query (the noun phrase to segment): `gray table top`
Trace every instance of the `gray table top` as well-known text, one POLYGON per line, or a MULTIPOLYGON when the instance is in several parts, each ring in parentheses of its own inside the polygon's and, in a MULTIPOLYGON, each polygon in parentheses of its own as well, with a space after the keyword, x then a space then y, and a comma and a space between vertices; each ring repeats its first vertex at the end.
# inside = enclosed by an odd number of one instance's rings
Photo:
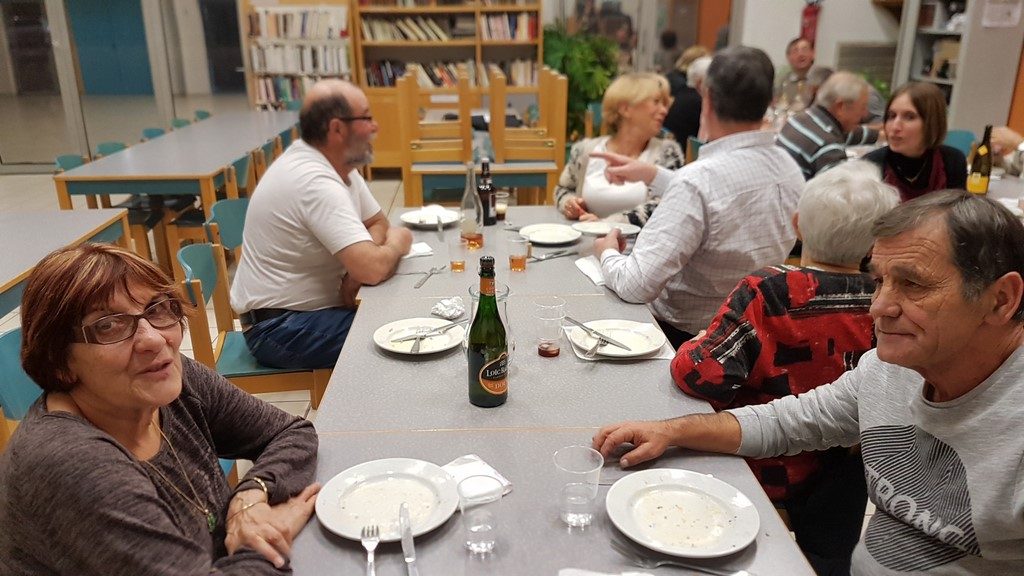
POLYGON ((121 218, 125 213, 125 209, 95 209, 97 210, 0 212, 0 229, 5 246, 3 258, 0 258, 0 287, 6 287, 28 273, 44 256, 63 246, 81 243, 121 218))
MULTIPOLYGON (((557 294, 562 295, 598 295, 610 293, 605 287, 597 286, 575 267, 574 260, 592 252, 593 237, 583 236, 574 244, 555 247, 537 246, 533 248, 535 255, 566 249, 579 251, 580 255, 558 258, 541 262, 529 262, 525 272, 513 272, 509 270, 505 239, 517 233, 499 225, 484 227, 484 248, 470 252, 465 273, 453 273, 446 267, 444 271, 428 280, 419 290, 412 288, 423 275, 410 273, 426 271, 435 266, 448 265, 448 251, 445 241, 461 233, 457 225, 445 228, 440 236, 436 230, 412 229, 415 242, 426 242, 435 251, 432 256, 405 259, 399 266, 397 275, 376 286, 365 286, 359 291, 363 301, 384 298, 415 296, 448 297, 456 295, 466 296, 467 287, 478 283, 478 264, 480 256, 489 255, 495 257, 497 281, 509 285, 513 293, 527 295, 557 294)), ((569 224, 553 206, 514 206, 509 208, 509 221, 517 225, 546 222, 569 224)), ((393 218, 393 225, 403 225, 398 215, 393 218)))
POLYGON ((279 112, 252 111, 218 113, 206 119, 139 144, 135 144, 122 151, 56 175, 55 179, 72 182, 77 180, 166 179, 184 179, 212 175, 277 135, 291 128, 299 120, 296 112, 285 111, 279 112))
POLYGON ((1018 177, 1008 176, 1001 177, 1003 178, 990 180, 988 197, 999 200, 1015 200, 1024 197, 1024 180, 1018 177))
MULTIPOLYGON (((557 517, 558 480, 554 476, 551 455, 558 448, 573 444, 588 444, 595 430, 585 428, 541 431, 475 430, 421 432, 321 434, 317 480, 323 483, 350 466, 378 458, 414 457, 441 465, 469 453, 477 454, 510 480, 514 488, 502 501, 496 551, 486 559, 473 558, 461 548, 462 529, 458 512, 442 526, 416 539, 418 564, 423 575, 509 575, 554 576, 563 568, 579 568, 606 572, 641 571, 625 562, 609 545, 610 535, 617 531, 604 512, 604 500, 609 486, 602 486, 598 495, 600 512, 590 528, 569 530, 557 517)), ((743 460, 736 457, 672 450, 650 466, 684 468, 721 477, 753 500, 760 517, 760 529, 754 543, 736 554, 720 558, 693 562, 721 568, 745 569, 756 575, 809 575, 813 573, 743 460)), ((346 540, 324 529, 314 517, 293 544, 292 565, 296 574, 361 574, 365 567, 365 553, 358 542, 346 540)), ((394 575, 406 573, 399 543, 385 543, 377 547, 377 574, 394 575)), ((602 483, 613 481, 627 473, 611 462, 602 472, 602 483)), ((677 568, 664 567, 658 573, 691 573, 677 568)))
MULTIPOLYGON (((532 297, 511 295, 508 302, 509 326, 517 344, 509 374, 509 394, 507 404, 486 410, 468 403, 467 363, 461 346, 431 355, 411 356, 383 351, 373 343, 372 334, 380 326, 399 319, 428 316, 436 298, 366 299, 361 305, 315 418, 319 431, 468 429, 597 426, 624 419, 655 419, 711 410, 705 402, 686 396, 673 384, 667 359, 587 362, 574 356, 564 335, 561 355, 553 358, 540 357, 536 351, 536 330, 531 319, 535 305, 532 297)), ((567 313, 580 321, 607 318, 654 322, 645 306, 626 304, 611 295, 567 297, 567 313)))

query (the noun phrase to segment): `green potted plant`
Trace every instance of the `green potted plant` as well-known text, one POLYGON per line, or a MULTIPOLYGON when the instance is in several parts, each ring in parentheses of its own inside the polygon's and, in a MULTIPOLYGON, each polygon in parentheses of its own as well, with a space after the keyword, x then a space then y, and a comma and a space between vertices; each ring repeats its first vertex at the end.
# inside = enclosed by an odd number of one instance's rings
POLYGON ((588 104, 592 102, 600 102, 605 90, 617 73, 617 47, 613 41, 603 36, 567 33, 564 24, 547 25, 544 30, 544 63, 566 75, 568 82, 567 141, 571 142, 579 139, 583 132, 584 116, 588 104))

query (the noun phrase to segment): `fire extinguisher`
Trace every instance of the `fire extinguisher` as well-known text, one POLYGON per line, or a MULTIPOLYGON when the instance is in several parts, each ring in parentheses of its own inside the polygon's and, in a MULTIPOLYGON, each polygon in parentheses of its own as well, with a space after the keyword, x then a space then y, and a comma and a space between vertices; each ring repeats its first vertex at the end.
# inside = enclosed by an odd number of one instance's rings
POLYGON ((801 28, 800 37, 808 40, 813 46, 816 42, 816 31, 820 9, 821 0, 807 0, 807 4, 802 12, 801 21, 801 28))

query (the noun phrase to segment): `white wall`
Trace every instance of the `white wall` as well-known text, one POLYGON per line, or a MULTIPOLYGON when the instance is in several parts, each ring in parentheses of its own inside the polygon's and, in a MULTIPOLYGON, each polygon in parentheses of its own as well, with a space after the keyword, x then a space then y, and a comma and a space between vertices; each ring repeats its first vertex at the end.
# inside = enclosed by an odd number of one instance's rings
MULTIPOLYGON (((897 43, 899 32, 898 22, 891 12, 874 4, 869 0, 825 0, 820 6, 816 46, 816 62, 823 66, 835 67, 836 44, 843 42, 882 42, 897 43)), ((733 10, 737 12, 739 22, 733 19, 730 41, 731 45, 741 44, 760 48, 765 51, 777 66, 786 64, 785 53, 786 44, 800 33, 801 14, 806 4, 804 0, 733 0, 733 10)))

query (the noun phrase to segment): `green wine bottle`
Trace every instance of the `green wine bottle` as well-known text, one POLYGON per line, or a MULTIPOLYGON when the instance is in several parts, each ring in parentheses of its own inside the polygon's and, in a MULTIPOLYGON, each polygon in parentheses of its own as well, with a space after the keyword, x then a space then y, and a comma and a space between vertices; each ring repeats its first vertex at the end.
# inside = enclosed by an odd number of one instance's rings
POLYGON ((469 331, 467 352, 468 366, 468 389, 470 404, 482 407, 494 407, 505 403, 507 399, 507 386, 508 352, 505 328, 499 315, 495 293, 494 257, 484 255, 480 260, 480 293, 478 307, 469 331))

